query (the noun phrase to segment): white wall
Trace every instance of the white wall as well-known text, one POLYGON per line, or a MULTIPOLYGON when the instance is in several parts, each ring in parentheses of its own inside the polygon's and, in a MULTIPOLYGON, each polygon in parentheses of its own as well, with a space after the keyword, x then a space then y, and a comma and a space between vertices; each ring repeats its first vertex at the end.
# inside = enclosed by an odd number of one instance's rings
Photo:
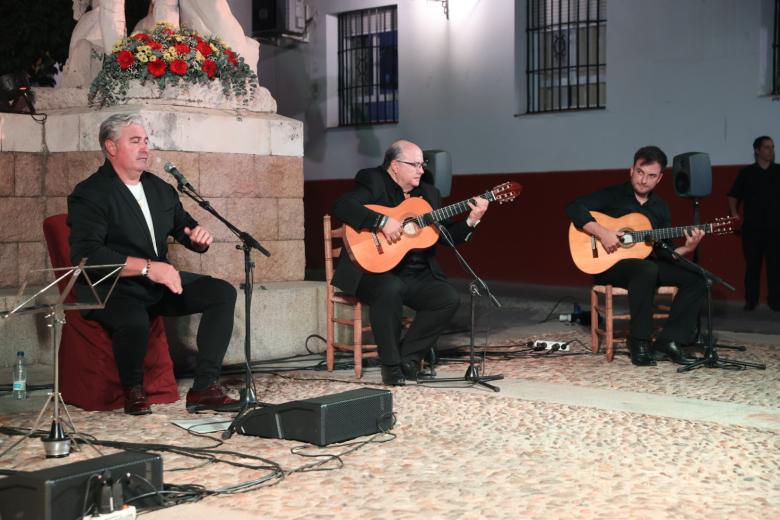
POLYGON ((335 57, 327 16, 350 10, 389 4, 392 0, 307 0, 314 12, 309 43, 282 48, 265 45, 261 48, 260 80, 277 99, 280 114, 305 121, 305 179, 351 178, 357 169, 378 163, 387 144, 400 137, 418 142, 424 148, 438 148, 451 151, 455 173, 488 173, 619 168, 628 166, 635 149, 645 144, 658 144, 671 156, 688 151, 709 152, 713 165, 751 162, 753 137, 766 133, 780 140, 780 103, 767 95, 770 71, 773 0, 608 0, 607 14, 607 109, 573 113, 524 115, 525 83, 525 0, 508 0, 450 0, 450 20, 445 19, 440 2, 433 0, 397 0, 399 25, 399 77, 400 123, 359 128, 326 128, 328 91, 334 91, 335 71, 328 68, 328 56, 335 57))

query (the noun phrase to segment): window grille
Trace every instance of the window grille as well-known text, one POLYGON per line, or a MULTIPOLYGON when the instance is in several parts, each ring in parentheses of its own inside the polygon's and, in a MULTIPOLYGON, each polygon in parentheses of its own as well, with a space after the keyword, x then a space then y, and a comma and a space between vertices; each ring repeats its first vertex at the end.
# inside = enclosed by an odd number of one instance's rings
POLYGON ((532 113, 604 108, 606 104, 606 0, 527 0, 527 112, 532 113))
POLYGON ((341 13, 338 17, 338 72, 339 126, 349 126, 370 124, 395 123, 399 120, 397 37, 397 10, 396 5, 341 13))

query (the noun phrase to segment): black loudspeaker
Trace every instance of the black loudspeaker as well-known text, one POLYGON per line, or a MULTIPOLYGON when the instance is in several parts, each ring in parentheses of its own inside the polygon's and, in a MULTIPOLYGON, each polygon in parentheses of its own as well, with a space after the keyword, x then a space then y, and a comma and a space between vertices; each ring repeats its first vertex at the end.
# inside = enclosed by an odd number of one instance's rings
POLYGON ((673 159, 673 174, 674 188, 677 195, 683 197, 699 198, 707 196, 711 193, 712 185, 712 177, 710 160, 708 154, 699 152, 690 152, 675 156, 673 159))
MULTIPOLYGON (((164 486, 161 455, 127 452, 119 453, 32 472, 23 472, 0 479, 0 518, 19 520, 73 520, 82 517, 85 499, 88 507, 95 502, 100 484, 95 477, 109 473, 112 480, 121 482, 124 501, 153 491, 150 485, 160 492, 164 486), (143 477, 148 483, 138 478, 126 478, 127 474, 143 477)), ((135 507, 160 503, 159 497, 154 495, 131 502, 135 507)))
POLYGON ((393 425, 392 393, 387 390, 364 388, 315 398, 289 402, 252 411, 242 418, 237 426, 237 430, 240 434, 301 441, 322 446, 366 435, 389 430, 393 425))
POLYGON ((423 157, 427 164, 422 180, 436 186, 441 193, 442 197, 447 197, 451 194, 452 172, 452 162, 449 152, 441 150, 424 150, 423 157))

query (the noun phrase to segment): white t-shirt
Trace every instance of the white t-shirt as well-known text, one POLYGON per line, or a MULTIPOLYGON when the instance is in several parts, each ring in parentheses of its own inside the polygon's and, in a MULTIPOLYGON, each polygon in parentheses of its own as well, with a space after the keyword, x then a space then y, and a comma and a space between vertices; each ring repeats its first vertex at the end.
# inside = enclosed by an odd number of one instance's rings
POLYGON ((143 187, 142 183, 139 182, 133 185, 127 184, 126 185, 138 203, 143 214, 150 234, 156 255, 158 255, 156 242, 154 238, 155 236, 153 223, 149 207, 143 187))

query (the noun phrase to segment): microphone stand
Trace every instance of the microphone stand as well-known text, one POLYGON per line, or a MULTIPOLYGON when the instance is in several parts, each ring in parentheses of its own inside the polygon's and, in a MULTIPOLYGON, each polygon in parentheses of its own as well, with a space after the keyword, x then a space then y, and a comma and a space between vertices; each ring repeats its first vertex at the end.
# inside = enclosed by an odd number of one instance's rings
POLYGON ((267 257, 270 256, 270 252, 263 247, 251 234, 241 230, 219 214, 189 183, 183 181, 177 177, 178 181, 178 190, 193 200, 202 208, 210 213, 227 227, 233 233, 238 237, 242 244, 234 246, 244 252, 244 283, 240 285, 245 297, 245 340, 244 344, 245 364, 245 388, 241 390, 240 395, 241 407, 238 413, 226 430, 222 435, 223 440, 232 436, 240 419, 247 413, 255 408, 258 404, 250 360, 251 356, 251 304, 253 288, 252 284, 254 263, 251 259, 251 250, 255 249, 267 257))
MULTIPOLYGON (((697 338, 696 345, 706 347, 710 341, 715 341, 717 347, 745 352, 747 347, 739 345, 724 345, 718 344, 716 340, 705 339, 702 334, 701 323, 701 314, 697 318, 697 338)), ((700 199, 699 197, 692 197, 693 209, 693 223, 696 227, 701 224, 700 199)), ((693 263, 699 265, 699 249, 697 248, 693 253, 693 263)), ((735 289, 731 288, 732 292, 735 289)))
POLYGON ((660 240, 655 240, 653 244, 670 253, 672 258, 676 260, 684 267, 701 275, 705 282, 706 290, 706 304, 707 338, 703 357, 691 364, 683 366, 677 369, 678 373, 686 372, 702 366, 709 368, 719 368, 733 370, 740 370, 750 367, 763 370, 767 367, 763 364, 733 360, 719 357, 713 337, 712 301, 711 288, 714 283, 718 283, 731 291, 737 290, 717 275, 705 269, 700 265, 686 258, 678 253, 668 244, 660 240))
POLYGON ((457 249, 448 231, 439 222, 434 222, 445 241, 450 247, 463 268, 473 278, 469 285, 470 299, 470 332, 469 355, 469 366, 462 378, 436 378, 423 376, 420 381, 426 383, 457 382, 464 381, 483 386, 495 392, 499 392, 500 388, 487 382, 489 381, 501 380, 505 377, 501 374, 487 376, 481 375, 475 357, 475 330, 476 308, 476 297, 481 296, 480 290, 484 291, 495 307, 500 308, 501 304, 491 292, 487 285, 474 271, 457 249))

